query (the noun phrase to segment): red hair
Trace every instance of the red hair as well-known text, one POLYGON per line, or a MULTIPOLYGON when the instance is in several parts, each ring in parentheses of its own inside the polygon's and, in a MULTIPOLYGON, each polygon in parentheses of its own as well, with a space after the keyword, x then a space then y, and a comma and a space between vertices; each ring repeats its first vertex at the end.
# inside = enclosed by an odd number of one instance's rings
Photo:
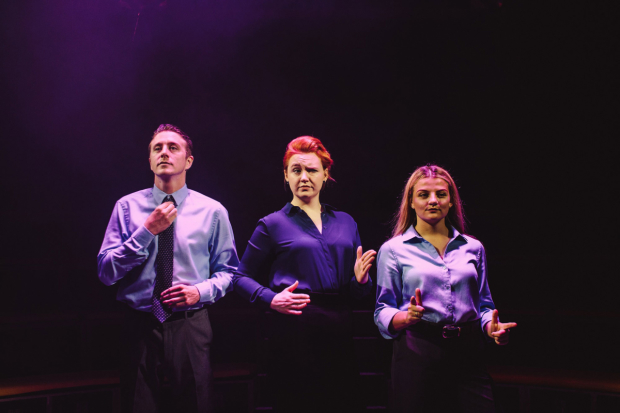
MULTIPOLYGON (((321 161, 324 170, 330 171, 333 161, 329 153, 319 139, 311 136, 301 136, 289 142, 283 160, 283 167, 286 172, 290 159, 294 154, 311 153, 316 154, 321 161)), ((328 179, 333 180, 329 172, 328 179)))

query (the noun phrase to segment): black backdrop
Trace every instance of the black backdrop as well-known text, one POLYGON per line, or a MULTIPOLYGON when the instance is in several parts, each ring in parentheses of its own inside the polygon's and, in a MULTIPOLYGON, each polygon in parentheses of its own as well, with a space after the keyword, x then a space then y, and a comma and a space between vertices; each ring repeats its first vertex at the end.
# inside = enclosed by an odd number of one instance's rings
POLYGON ((351 214, 357 220, 364 247, 378 249, 388 236, 390 222, 406 179, 417 166, 431 162, 450 169, 460 188, 471 233, 485 244, 489 260, 491 290, 499 310, 532 315, 541 333, 561 320, 570 328, 572 317, 581 316, 580 323, 606 316, 618 320, 615 212, 618 184, 612 136, 616 137, 618 31, 611 13, 593 6, 507 1, 500 7, 484 2, 365 1, 343 2, 225 0, 221 1, 170 0, 164 5, 146 1, 3 1, 0 10, 4 185, 2 275, 3 315, 114 311, 114 289, 103 286, 96 277, 96 257, 114 202, 123 195, 153 185, 146 149, 152 132, 160 123, 175 123, 187 132, 195 142, 195 163, 188 175, 188 186, 223 203, 229 211, 240 257, 259 217, 281 208, 292 197, 283 187, 281 160, 287 141, 306 133, 321 138, 336 161, 332 173, 337 182, 327 189, 321 200, 351 214))

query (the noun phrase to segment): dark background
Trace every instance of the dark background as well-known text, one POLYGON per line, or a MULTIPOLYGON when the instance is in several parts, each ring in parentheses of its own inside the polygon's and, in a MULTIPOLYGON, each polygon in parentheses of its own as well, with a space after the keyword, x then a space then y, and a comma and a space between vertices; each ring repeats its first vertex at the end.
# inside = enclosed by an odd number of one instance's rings
MULTIPOLYGON (((208 1, 170 0, 166 3, 109 0, 5 1, 0 5, 1 101, 4 180, 1 314, 5 321, 84 314, 116 313, 115 290, 98 282, 96 258, 113 205, 119 197, 153 185, 146 146, 159 123, 176 123, 195 141, 195 162, 188 174, 188 186, 221 202, 228 209, 240 257, 258 219, 280 208, 293 197, 284 190, 281 161, 287 142, 306 133, 320 138, 334 157, 333 177, 337 180, 320 199, 354 216, 365 248, 378 249, 389 236, 391 220, 408 176, 418 166, 433 162, 445 167, 456 177, 472 234, 483 242, 488 253, 490 285, 495 302, 505 321, 519 321, 511 345, 495 356, 505 363, 602 370, 618 369, 614 328, 618 325, 617 294, 620 286, 616 247, 617 186, 616 158, 619 33, 614 15, 602 5, 506 1, 499 7, 491 2, 427 1, 208 1)), ((27 374, 19 357, 4 374, 27 374)), ((232 295, 221 302, 222 309, 246 305, 232 295)), ((361 305, 372 309, 372 299, 361 305)))

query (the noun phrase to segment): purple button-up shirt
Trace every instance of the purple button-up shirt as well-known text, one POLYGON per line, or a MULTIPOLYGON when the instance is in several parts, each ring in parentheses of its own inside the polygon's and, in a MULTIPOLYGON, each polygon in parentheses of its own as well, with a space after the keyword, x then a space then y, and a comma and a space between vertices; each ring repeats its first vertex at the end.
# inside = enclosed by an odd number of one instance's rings
POLYGON ((311 218, 300 208, 288 203, 284 208, 267 216, 260 220, 249 242, 238 269, 233 278, 234 290, 249 301, 270 304, 275 294, 299 280, 298 290, 308 292, 351 294, 355 299, 370 293, 372 286, 370 279, 366 284, 359 284, 354 274, 357 247, 361 245, 356 223, 349 214, 332 209, 329 205, 323 204, 322 221, 322 233, 319 232, 311 218))

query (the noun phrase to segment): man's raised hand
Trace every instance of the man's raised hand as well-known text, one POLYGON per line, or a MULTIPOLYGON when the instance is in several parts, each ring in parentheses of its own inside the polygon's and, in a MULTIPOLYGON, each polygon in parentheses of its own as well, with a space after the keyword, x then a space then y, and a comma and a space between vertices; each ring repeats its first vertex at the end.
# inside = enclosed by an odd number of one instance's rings
POLYGON ((149 216, 145 221, 144 225, 153 235, 157 235, 162 232, 169 227, 177 216, 177 209, 172 202, 165 202, 158 206, 149 216))

